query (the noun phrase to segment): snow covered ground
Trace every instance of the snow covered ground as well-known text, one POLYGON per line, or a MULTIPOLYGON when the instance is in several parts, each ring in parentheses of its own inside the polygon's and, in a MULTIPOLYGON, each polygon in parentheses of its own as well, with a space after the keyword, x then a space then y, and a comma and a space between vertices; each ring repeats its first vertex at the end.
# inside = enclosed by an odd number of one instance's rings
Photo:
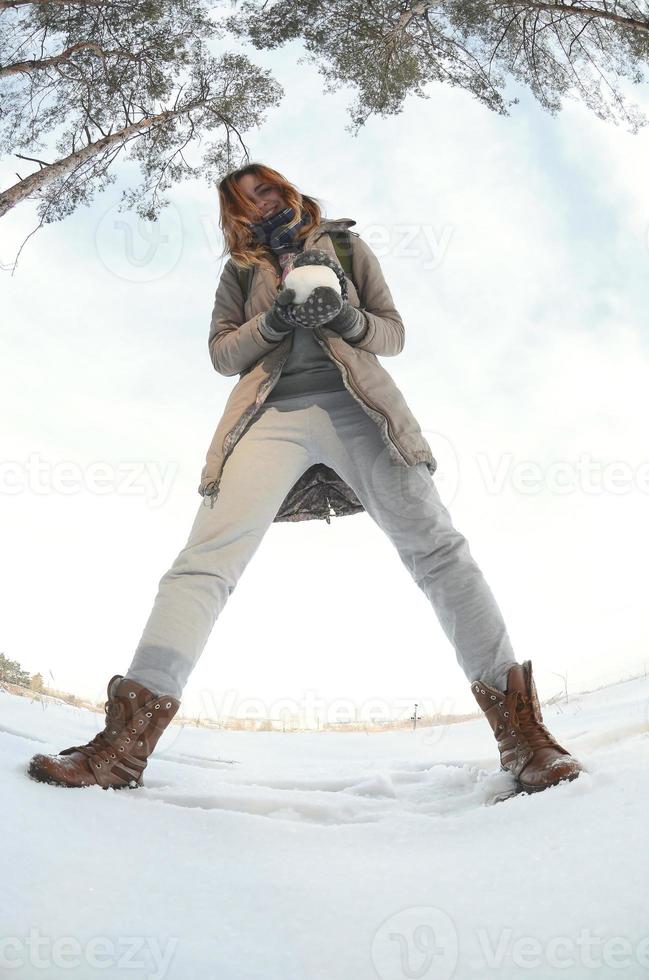
POLYGON ((149 978, 175 980, 379 980, 497 978, 649 978, 649 849, 647 845, 647 807, 649 803, 649 678, 621 683, 543 710, 546 724, 588 768, 577 780, 533 796, 521 796, 487 807, 484 802, 511 777, 498 771, 495 741, 484 718, 445 728, 392 733, 224 733, 177 726, 168 728, 145 772, 145 787, 138 790, 65 789, 38 784, 24 774, 34 751, 56 751, 96 733, 101 717, 69 706, 44 706, 0 693, 0 732, 2 871, 0 878, 0 977, 149 978))

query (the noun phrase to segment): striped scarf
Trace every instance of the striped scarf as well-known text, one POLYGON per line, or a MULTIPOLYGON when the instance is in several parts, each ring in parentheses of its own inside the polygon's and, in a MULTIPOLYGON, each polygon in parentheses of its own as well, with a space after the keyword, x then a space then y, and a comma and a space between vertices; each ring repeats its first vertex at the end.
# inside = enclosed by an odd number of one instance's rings
POLYGON ((311 221, 311 215, 306 211, 302 209, 300 220, 294 227, 288 229, 287 224, 295 218, 295 212, 293 208, 287 207, 276 214, 259 222, 251 223, 251 229, 254 240, 263 244, 267 244, 278 256, 291 251, 299 251, 303 245, 295 240, 300 229, 311 221))

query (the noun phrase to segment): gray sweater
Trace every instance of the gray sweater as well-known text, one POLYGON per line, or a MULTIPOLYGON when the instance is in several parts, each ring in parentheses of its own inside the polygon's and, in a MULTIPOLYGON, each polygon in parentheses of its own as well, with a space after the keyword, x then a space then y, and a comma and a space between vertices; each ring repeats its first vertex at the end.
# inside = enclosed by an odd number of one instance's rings
MULTIPOLYGON (((296 327, 293 332, 292 349, 283 366, 281 375, 272 390, 266 398, 266 402, 295 395, 318 392, 344 390, 345 386, 339 369, 322 348, 310 329, 296 327)), ((363 315, 361 322, 352 333, 345 334, 346 339, 355 338, 365 331, 367 324, 363 315)), ((283 335, 265 326, 262 321, 261 332, 270 339, 280 339, 283 335)))

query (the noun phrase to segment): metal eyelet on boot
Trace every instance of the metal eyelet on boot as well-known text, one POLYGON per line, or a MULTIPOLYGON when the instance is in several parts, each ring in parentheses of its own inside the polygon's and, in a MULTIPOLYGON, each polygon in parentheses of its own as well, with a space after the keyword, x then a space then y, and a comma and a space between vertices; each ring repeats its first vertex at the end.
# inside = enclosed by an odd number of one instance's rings
POLYGON ((131 732, 132 734, 136 734, 136 730, 135 729, 131 729, 131 732))
POLYGON ((509 712, 507 711, 504 712, 504 717, 509 717, 509 712))
POLYGON ((481 689, 481 693, 483 694, 487 694, 486 693, 484 689, 481 689))
POLYGON ((129 691, 129 697, 132 699, 134 699, 136 696, 135 692, 131 691, 130 693, 129 691))
POLYGON ((112 730, 112 734, 117 734, 117 731, 116 730, 112 730))
POLYGON ((146 717, 152 717, 152 712, 147 712, 146 715, 146 717))
POLYGON ((143 720, 139 720, 139 725, 143 725, 144 724, 143 720))
POLYGON ((101 763, 97 763, 96 766, 96 768, 100 769, 101 767, 101 763))
POLYGON ((169 702, 166 704, 166 708, 170 708, 171 706, 171 702, 169 702))
POLYGON ((495 695, 491 695, 491 700, 497 700, 496 696, 495 695))
POLYGON ((128 737, 126 737, 125 741, 128 743, 130 743, 130 738, 128 737))
POLYGON ((138 746, 141 746, 143 744, 143 740, 142 742, 141 740, 137 742, 138 746))
POLYGON ((116 755, 115 754, 111 754, 110 757, 114 759, 116 758, 116 755))
POLYGON ((118 750, 122 752, 124 751, 124 747, 123 746, 119 746, 121 747, 118 747, 118 750))
POLYGON ((156 704, 155 707, 156 710, 160 708, 160 705, 158 704, 156 704))

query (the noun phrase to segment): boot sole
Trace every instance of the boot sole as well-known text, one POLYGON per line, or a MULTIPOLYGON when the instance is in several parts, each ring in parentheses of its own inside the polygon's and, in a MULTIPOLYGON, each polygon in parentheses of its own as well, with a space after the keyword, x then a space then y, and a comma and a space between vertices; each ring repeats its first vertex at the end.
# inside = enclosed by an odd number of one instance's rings
POLYGON ((530 793, 540 792, 558 785, 562 783, 572 781, 577 778, 582 772, 578 771, 565 776, 555 782, 540 786, 536 785, 526 785, 518 780, 517 785, 517 793, 530 793))
MULTIPOLYGON (((27 771, 30 778, 34 781, 64 788, 77 789, 82 789, 98 785, 96 782, 78 785, 63 782, 48 774, 44 773, 36 767, 30 766, 27 771)), ((117 790, 124 789, 135 789, 144 787, 142 783, 129 783, 113 786, 103 786, 102 789, 106 790, 113 789, 117 790)))
POLYGON ((487 805, 490 805, 506 801, 515 797, 540 792, 547 789, 565 782, 574 780, 580 775, 579 771, 556 782, 545 786, 527 787, 518 782, 515 785, 512 789, 504 791, 495 795, 487 801, 487 805))

